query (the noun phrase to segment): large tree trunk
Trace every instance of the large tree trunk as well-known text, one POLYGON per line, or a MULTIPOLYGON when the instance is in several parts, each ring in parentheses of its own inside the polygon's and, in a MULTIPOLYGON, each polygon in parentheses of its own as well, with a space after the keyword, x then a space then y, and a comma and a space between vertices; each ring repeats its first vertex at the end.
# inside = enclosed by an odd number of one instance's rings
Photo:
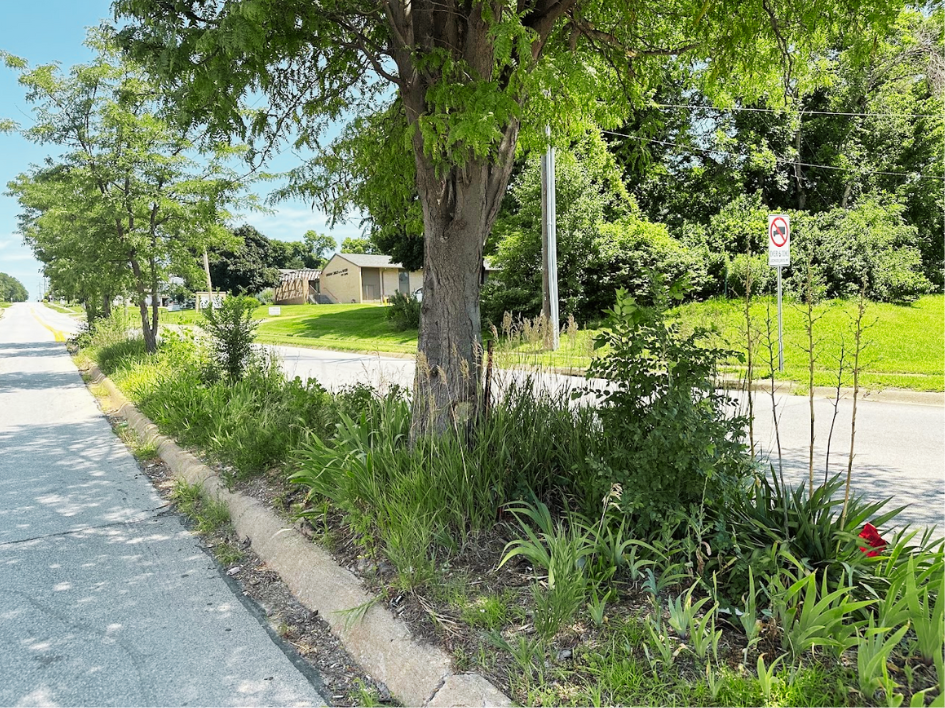
POLYGON ((501 151, 497 162, 474 161, 439 176, 421 155, 417 158, 418 168, 417 184, 424 215, 424 273, 417 369, 415 380, 411 437, 444 431, 452 427, 464 433, 469 432, 477 420, 481 401, 482 340, 479 298, 485 241, 491 229, 508 182, 517 130, 517 124, 509 127, 506 141, 513 149, 501 151))

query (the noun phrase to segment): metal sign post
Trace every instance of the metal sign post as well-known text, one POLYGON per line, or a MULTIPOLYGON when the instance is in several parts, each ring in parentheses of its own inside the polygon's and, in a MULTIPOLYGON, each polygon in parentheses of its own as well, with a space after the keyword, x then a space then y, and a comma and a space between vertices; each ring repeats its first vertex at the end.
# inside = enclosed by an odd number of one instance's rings
POLYGON ((790 217, 786 215, 768 215, 768 265, 777 267, 778 332, 779 364, 779 371, 784 372, 783 322, 782 309, 782 267, 790 265, 790 217))

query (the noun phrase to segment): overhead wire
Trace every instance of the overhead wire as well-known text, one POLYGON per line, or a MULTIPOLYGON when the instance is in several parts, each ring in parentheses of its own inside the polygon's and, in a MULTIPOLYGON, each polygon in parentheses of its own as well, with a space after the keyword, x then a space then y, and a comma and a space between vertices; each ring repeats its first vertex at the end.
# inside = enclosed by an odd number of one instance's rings
MULTIPOLYGON (((803 115, 824 115, 854 117, 894 117, 917 118, 934 118, 941 117, 933 114, 889 113, 878 112, 872 113, 865 113, 834 111, 802 110, 798 112, 803 115)), ((748 107, 737 107, 723 108, 712 106, 706 106, 686 104, 653 103, 656 108, 675 108, 699 110, 711 110, 721 112, 737 112, 780 113, 785 113, 786 111, 779 109, 748 107)))
MULTIPOLYGON (((683 145, 674 142, 629 135, 602 129, 601 133, 634 140, 681 148, 688 151, 737 157, 734 153, 721 150, 715 150, 683 145)), ((945 177, 934 175, 926 175, 921 173, 899 172, 873 170, 859 173, 864 176, 874 174, 892 176, 899 176, 926 179, 943 180, 945 177)), ((781 164, 790 165, 798 165, 806 167, 843 171, 856 171, 850 168, 801 162, 776 156, 775 160, 781 164)))

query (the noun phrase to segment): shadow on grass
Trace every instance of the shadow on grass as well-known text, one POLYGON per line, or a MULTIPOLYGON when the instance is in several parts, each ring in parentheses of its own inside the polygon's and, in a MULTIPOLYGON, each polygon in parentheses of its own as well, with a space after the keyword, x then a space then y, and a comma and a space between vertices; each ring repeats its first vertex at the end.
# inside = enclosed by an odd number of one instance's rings
POLYGON ((402 346, 416 345, 418 330, 396 331, 393 326, 386 318, 386 308, 364 308, 339 312, 312 313, 310 316, 268 320, 260 326, 258 333, 263 336, 267 336, 345 341, 354 341, 363 340, 365 348, 370 348, 373 344, 372 340, 383 343, 402 346))

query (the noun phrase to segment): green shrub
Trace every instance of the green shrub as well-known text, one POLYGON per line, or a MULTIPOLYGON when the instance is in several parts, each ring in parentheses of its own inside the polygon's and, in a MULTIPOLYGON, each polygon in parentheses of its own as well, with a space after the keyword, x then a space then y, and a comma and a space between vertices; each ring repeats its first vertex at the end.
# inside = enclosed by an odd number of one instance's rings
POLYGON ((389 299, 389 304, 386 310, 386 317, 393 325, 396 330, 401 331, 411 329, 418 329, 420 323, 421 303, 415 296, 396 292, 389 299))
POLYGON ((715 377, 718 363, 736 354, 706 345, 708 331, 699 329, 684 338, 675 325, 667 324, 658 309, 641 307, 622 290, 611 313, 610 328, 598 337, 596 346, 610 346, 609 354, 592 360, 587 377, 606 379, 599 414, 608 445, 599 463, 608 490, 612 481, 620 484, 623 490, 622 509, 634 516, 638 528, 656 528, 675 511, 685 511, 690 505, 704 503, 721 509, 739 494, 750 468, 743 441, 746 420, 734 414, 733 401, 717 391, 715 377))
POLYGON ((253 344, 258 321, 252 319, 252 315, 259 303, 255 298, 244 296, 231 296, 223 299, 222 304, 204 309, 204 327, 211 339, 216 361, 231 382, 236 381, 242 378, 253 356, 253 344))

